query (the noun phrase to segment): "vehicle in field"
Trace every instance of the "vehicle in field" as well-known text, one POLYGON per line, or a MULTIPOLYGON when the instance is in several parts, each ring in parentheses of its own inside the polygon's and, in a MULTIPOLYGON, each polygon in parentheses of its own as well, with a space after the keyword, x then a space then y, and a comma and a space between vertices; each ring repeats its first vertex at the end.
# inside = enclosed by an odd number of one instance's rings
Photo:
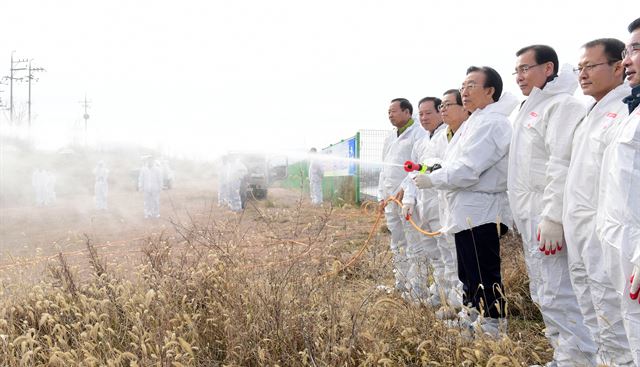
POLYGON ((239 159, 246 167, 248 172, 243 180, 241 194, 243 206, 247 198, 254 198, 259 200, 267 197, 268 188, 274 181, 286 178, 287 174, 287 158, 283 156, 270 156, 258 153, 236 152, 227 153, 228 162, 234 162, 239 159))

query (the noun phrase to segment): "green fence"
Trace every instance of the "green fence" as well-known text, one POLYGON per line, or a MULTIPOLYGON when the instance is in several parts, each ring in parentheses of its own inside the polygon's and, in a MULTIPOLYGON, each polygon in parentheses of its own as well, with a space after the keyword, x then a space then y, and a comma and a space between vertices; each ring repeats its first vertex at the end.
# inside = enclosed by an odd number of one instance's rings
MULTIPOLYGON (((358 204, 365 200, 375 199, 379 175, 381 168, 382 152, 384 139, 389 134, 389 130, 361 130, 354 136, 321 149, 325 153, 336 154, 335 150, 341 150, 337 154, 344 158, 351 158, 360 159, 347 167, 347 171, 340 175, 325 175, 323 181, 323 195, 325 201, 330 201, 337 205, 348 203, 354 203, 358 204), (344 143, 350 143, 354 151, 344 151, 344 143)), ((308 167, 308 161, 300 161, 288 165, 288 177, 280 183, 283 187, 302 190, 309 193, 308 167)))
POLYGON ((300 161, 288 165, 287 172, 287 178, 281 182, 282 187, 294 189, 301 189, 309 193, 308 166, 308 161, 300 161))

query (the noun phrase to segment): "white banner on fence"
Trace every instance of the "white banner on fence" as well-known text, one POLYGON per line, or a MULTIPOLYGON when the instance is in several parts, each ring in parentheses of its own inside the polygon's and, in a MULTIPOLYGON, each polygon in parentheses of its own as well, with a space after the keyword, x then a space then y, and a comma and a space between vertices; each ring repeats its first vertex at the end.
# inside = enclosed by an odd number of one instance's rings
POLYGON ((324 173, 325 177, 332 176, 352 176, 356 174, 356 163, 347 159, 351 159, 356 158, 356 136, 354 136, 323 149, 321 153, 337 157, 344 158, 343 160, 338 159, 334 160, 328 160, 324 162, 324 173))

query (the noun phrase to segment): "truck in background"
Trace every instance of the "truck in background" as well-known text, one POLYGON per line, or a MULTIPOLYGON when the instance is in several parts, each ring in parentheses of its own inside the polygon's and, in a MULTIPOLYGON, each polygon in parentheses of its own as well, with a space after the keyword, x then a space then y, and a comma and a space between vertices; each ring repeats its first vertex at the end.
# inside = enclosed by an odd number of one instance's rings
POLYGON ((247 198, 254 198, 259 200, 267 198, 268 189, 274 181, 283 179, 287 177, 287 170, 288 160, 286 156, 272 156, 259 153, 241 152, 231 152, 226 155, 228 162, 233 162, 239 159, 246 167, 248 172, 243 180, 241 194, 243 206, 247 198))

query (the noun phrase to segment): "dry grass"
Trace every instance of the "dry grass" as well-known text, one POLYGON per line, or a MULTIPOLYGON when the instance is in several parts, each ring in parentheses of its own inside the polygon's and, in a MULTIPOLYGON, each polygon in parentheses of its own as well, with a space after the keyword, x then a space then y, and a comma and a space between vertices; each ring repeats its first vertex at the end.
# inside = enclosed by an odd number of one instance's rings
POLYGON ((143 241, 141 256, 135 260, 135 271, 103 261, 90 239, 86 239, 89 275, 79 276, 81 269, 70 266, 62 253, 49 267, 50 278, 37 284, 3 284, 0 307, 0 366, 365 366, 523 366, 548 360, 550 356, 549 346, 542 336, 540 317, 528 296, 528 284, 519 241, 513 235, 504 241, 503 274, 507 292, 510 329, 509 338, 466 340, 456 329, 448 329, 434 317, 434 309, 409 305, 395 295, 375 290, 378 283, 392 284, 388 235, 377 232, 364 253, 353 265, 336 275, 330 273, 342 267, 363 244, 373 221, 351 208, 310 208, 300 201, 289 208, 271 204, 250 207, 244 215, 174 222, 172 235, 163 234, 143 241))

